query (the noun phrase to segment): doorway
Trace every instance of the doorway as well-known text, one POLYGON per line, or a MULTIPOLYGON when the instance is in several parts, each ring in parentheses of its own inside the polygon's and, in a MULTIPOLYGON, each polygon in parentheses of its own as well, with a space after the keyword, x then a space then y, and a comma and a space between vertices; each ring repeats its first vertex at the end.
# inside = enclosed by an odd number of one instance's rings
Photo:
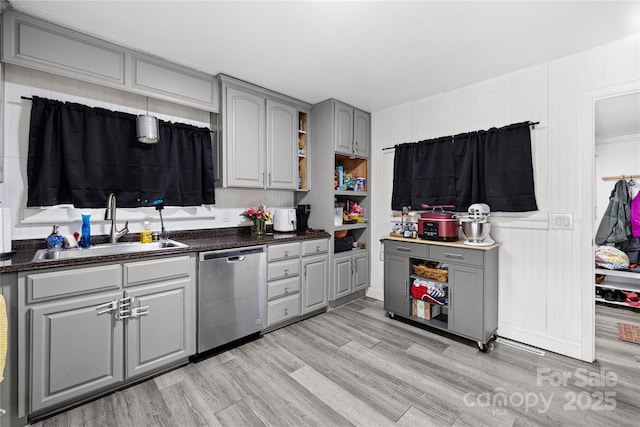
MULTIPOLYGON (((615 307, 603 311, 600 304, 596 311, 596 304, 594 279, 596 271, 594 267, 594 237, 608 203, 610 193, 618 179, 630 180, 630 175, 640 175, 640 80, 629 83, 603 88, 585 93, 583 99, 583 139, 587 146, 583 158, 585 166, 584 182, 591 182, 593 191, 585 198, 585 240, 587 249, 584 253, 585 272, 590 272, 585 279, 585 291, 583 295, 583 360, 592 361, 599 355, 604 354, 600 348, 596 349, 596 341, 601 345, 602 321, 605 320, 609 331, 615 326, 615 307), (596 330, 599 336, 596 340, 596 330)), ((607 288, 615 288, 618 282, 630 282, 640 289, 640 272, 637 278, 607 276, 607 288)), ((640 177, 632 190, 632 196, 636 196, 640 189, 640 177)), ((621 321, 628 320, 630 315, 619 312, 621 321)))

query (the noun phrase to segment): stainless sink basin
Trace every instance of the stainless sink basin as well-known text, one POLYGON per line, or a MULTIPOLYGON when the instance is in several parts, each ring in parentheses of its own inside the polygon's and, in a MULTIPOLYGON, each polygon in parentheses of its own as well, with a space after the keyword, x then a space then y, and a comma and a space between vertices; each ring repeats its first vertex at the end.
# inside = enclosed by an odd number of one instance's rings
POLYGON ((81 248, 56 251, 50 251, 46 249, 37 250, 33 260, 35 262, 57 260, 82 258, 115 255, 153 251, 166 249, 187 247, 187 245, 173 240, 168 240, 150 243, 127 242, 112 244, 104 244, 92 246, 85 249, 81 248))

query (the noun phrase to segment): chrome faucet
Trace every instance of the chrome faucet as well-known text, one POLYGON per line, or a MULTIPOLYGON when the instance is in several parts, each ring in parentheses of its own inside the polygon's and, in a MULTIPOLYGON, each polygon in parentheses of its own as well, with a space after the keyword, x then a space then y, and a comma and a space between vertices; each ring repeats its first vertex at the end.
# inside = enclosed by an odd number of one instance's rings
POLYGON ((123 229, 119 230, 116 229, 116 198, 114 193, 110 193, 108 198, 107 207, 105 213, 105 220, 111 220, 110 237, 110 241, 112 244, 116 243, 119 238, 125 235, 129 232, 128 225, 128 221, 126 221, 123 229))

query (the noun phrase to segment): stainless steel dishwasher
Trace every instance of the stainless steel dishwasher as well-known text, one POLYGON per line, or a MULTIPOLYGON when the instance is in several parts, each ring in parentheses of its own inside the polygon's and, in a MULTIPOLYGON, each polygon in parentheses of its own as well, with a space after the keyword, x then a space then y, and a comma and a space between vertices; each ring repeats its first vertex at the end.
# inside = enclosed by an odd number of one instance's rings
POLYGON ((266 257, 265 246, 253 246, 219 251, 200 253, 199 258, 198 287, 198 303, 197 348, 199 353, 212 349, 258 332, 266 327, 267 304, 266 257))

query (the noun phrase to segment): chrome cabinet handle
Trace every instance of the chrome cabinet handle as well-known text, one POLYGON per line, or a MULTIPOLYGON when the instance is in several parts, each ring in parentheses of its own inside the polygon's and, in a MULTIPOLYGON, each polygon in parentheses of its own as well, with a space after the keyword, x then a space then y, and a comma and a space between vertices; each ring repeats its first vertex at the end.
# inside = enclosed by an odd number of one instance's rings
POLYGON ((272 174, 273 173, 269 172, 268 177, 268 185, 271 186, 272 182, 272 174))
POLYGON ((284 315, 287 316, 289 315, 288 310, 288 308, 285 308, 284 311, 284 315))
POLYGON ((320 245, 316 246, 316 252, 320 252, 320 246, 318 246, 320 245))
POLYGON ((403 252, 411 252, 411 248, 405 247, 397 247, 397 250, 403 252))
POLYGON ((289 257, 289 251, 285 251, 284 255, 285 257, 289 257))
POLYGON ((404 289, 405 293, 405 297, 408 296, 408 281, 409 280, 405 279, 405 284, 404 289))
POLYGON ((285 277, 289 275, 289 269, 284 269, 284 275, 285 277))
POLYGON ((446 257, 454 258, 461 259, 465 258, 464 257, 463 254, 449 253, 446 252, 442 254, 446 257))

